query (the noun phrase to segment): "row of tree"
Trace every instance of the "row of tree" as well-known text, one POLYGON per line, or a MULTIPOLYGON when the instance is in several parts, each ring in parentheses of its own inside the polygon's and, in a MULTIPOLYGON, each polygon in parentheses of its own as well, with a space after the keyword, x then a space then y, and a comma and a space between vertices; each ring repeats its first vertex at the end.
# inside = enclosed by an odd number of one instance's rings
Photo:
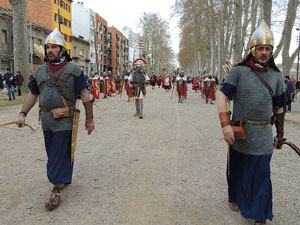
POLYGON ((169 29, 169 25, 167 21, 162 19, 158 13, 144 13, 140 19, 139 25, 141 29, 142 54, 142 56, 146 59, 147 63, 147 71, 151 73, 153 72, 157 74, 161 72, 163 68, 174 68, 174 53, 171 47, 171 38, 169 29))
POLYGON ((292 54, 290 54, 291 37, 294 26, 296 20, 297 10, 299 11, 299 0, 200 0, 176 0, 173 9, 173 16, 179 17, 180 35, 180 49, 178 57, 181 66, 191 74, 198 74, 200 68, 205 68, 213 74, 217 74, 221 80, 225 75, 222 68, 222 62, 228 60, 235 64, 241 61, 249 52, 249 41, 251 36, 263 18, 271 29, 281 36, 279 44, 275 47, 274 55, 275 59, 281 52, 282 57, 283 71, 284 74, 289 74, 293 63, 300 49, 300 48, 294 49, 292 54))

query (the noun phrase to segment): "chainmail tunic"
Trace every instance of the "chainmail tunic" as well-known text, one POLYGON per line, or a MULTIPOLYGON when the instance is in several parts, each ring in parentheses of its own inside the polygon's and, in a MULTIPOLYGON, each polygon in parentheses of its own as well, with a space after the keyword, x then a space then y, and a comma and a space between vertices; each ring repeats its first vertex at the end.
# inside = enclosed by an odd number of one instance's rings
MULTIPOLYGON (((225 84, 229 84, 234 90, 233 101, 233 121, 247 120, 260 121, 270 121, 272 116, 272 110, 273 108, 272 99, 269 91, 259 79, 251 68, 247 66, 238 66, 233 68, 225 80, 225 84)), ((244 124, 245 131, 247 136, 246 140, 236 140, 232 146, 233 149, 245 154, 256 155, 265 155, 272 154, 273 150, 273 136, 271 124, 265 125, 260 125, 244 124)), ((282 74, 271 67, 267 72, 259 72, 262 76, 272 88, 275 96, 279 96, 283 94, 285 90, 285 86, 282 74)))
MULTIPOLYGON (((59 87, 63 90, 63 93, 68 106, 75 105, 76 101, 76 90, 74 80, 74 76, 79 76, 82 72, 81 68, 74 64, 68 62, 64 67, 55 73, 53 73, 46 63, 38 68, 33 74, 33 76, 36 81, 40 91, 39 100, 39 104, 49 110, 56 108, 64 107, 63 101, 54 85, 50 75, 51 74, 56 77, 59 77, 58 82, 59 87)), ((43 130, 57 131, 68 130, 72 130, 72 126, 71 119, 67 117, 55 119, 51 112, 41 112, 42 126, 43 130)))

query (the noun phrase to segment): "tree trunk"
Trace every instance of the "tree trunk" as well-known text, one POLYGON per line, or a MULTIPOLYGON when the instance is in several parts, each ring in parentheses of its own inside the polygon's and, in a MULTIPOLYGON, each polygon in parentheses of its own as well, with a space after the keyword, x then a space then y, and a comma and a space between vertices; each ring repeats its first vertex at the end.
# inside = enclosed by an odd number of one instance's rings
POLYGON ((285 75, 289 75, 292 65, 299 51, 299 48, 295 50, 291 57, 289 54, 291 39, 291 37, 293 26, 295 22, 296 15, 298 6, 299 6, 299 1, 291 0, 289 0, 286 20, 284 26, 284 32, 285 37, 283 41, 282 57, 283 73, 285 75))
POLYGON ((29 53, 28 31, 27 26, 27 6, 25 0, 9 0, 10 3, 13 9, 13 40, 14 68, 14 72, 20 71, 24 77, 24 83, 23 87, 25 91, 30 74, 29 53))
POLYGON ((260 0, 261 2, 261 19, 264 19, 268 26, 271 28, 271 21, 272 5, 272 0, 260 0))
POLYGON ((241 61, 242 57, 241 52, 242 47, 241 42, 241 28, 242 10, 242 0, 234 0, 234 17, 233 34, 233 63, 236 64, 241 61))

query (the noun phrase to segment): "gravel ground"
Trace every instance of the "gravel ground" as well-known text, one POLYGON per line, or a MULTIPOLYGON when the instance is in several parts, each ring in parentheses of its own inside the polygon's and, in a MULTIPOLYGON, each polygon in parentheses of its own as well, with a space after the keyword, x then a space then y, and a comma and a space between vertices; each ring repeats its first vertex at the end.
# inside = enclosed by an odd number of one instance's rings
MULTIPOLYGON (((24 225, 41 224, 80 224, 127 225, 232 225, 253 224, 253 221, 244 219, 239 212, 231 212, 227 206, 227 188, 225 176, 227 148, 222 136, 217 111, 217 104, 212 105, 204 103, 199 94, 192 92, 190 85, 187 100, 182 104, 177 103, 177 98, 170 99, 171 92, 167 93, 163 89, 148 90, 148 94, 144 101, 144 119, 133 118, 135 107, 133 102, 128 103, 126 94, 121 98, 116 94, 111 98, 97 100, 94 110, 96 129, 92 135, 87 135, 83 128, 84 120, 84 112, 81 116, 74 170, 73 183, 63 191, 61 204, 56 210, 49 212, 44 209, 44 202, 48 199, 52 187, 46 178, 46 156, 44 148, 42 131, 32 132, 29 128, 19 129, 13 125, 0 128, 1 147, 0 152, 0 225, 20 224, 24 225)), ((275 151, 272 158, 273 206, 274 220, 267 224, 284 225, 300 225, 299 201, 300 181, 299 156, 286 146, 280 151, 275 151)), ((293 104, 292 113, 286 114, 285 135, 289 140, 300 146, 300 98, 293 104)), ((16 119, 21 106, 12 106, 0 108, 0 122, 16 119)), ((26 118, 28 123, 37 126, 37 105, 26 118)))

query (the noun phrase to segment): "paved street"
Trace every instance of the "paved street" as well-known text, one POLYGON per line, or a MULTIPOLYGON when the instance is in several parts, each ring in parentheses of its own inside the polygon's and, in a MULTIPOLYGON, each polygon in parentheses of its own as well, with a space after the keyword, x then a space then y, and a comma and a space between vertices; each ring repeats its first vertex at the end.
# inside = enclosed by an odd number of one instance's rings
MULTIPOLYGON (((190 85, 187 99, 183 104, 179 104, 175 95, 170 99, 171 92, 167 93, 161 89, 152 90, 148 87, 147 96, 144 100, 144 116, 143 120, 133 117, 135 107, 133 102, 128 103, 126 93, 121 98, 115 94, 112 98, 97 100, 94 109, 96 129, 89 137, 84 130, 84 110, 82 110, 74 169, 73 183, 63 191, 61 204, 56 210, 49 212, 44 209, 44 202, 48 199, 52 187, 46 177, 46 154, 44 148, 42 130, 33 133, 29 128, 19 129, 13 125, 0 128, 0 200, 0 225, 61 224, 146 225, 231 225, 253 224, 253 220, 247 221, 237 212, 232 212, 227 206, 227 188, 225 176, 227 147, 223 139, 217 112, 217 104, 205 104, 199 93, 193 93, 190 85)), ((300 157, 286 146, 282 150, 274 152, 271 165, 273 188, 273 210, 274 218, 271 224, 280 225, 299 224, 300 218, 300 157)), ((300 96, 293 105, 292 112, 286 115, 285 136, 300 147, 300 96)), ((21 106, 0 108, 0 122, 16 120, 21 106)), ((37 105, 27 117, 28 123, 37 128, 37 105)))

